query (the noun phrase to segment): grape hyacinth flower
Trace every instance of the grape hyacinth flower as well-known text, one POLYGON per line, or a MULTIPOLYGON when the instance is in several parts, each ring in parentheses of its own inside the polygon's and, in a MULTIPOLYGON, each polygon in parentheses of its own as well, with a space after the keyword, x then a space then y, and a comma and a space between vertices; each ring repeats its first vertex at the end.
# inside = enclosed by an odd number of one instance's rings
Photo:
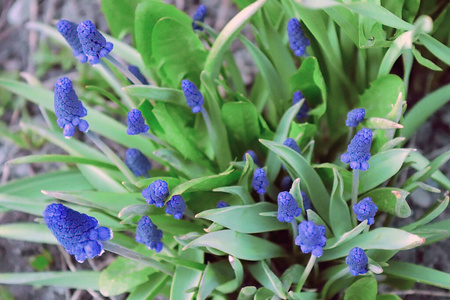
POLYGON ((294 51, 295 56, 299 57, 305 54, 306 48, 306 47, 310 45, 310 43, 309 39, 305 36, 300 23, 296 18, 291 18, 288 22, 287 27, 287 31, 289 40, 289 44, 292 51, 294 51))
POLYGON ((202 5, 199 6, 193 16, 193 20, 192 25, 193 29, 196 30, 202 31, 203 29, 202 27, 197 24, 196 25, 196 21, 203 22, 206 16, 207 11, 206 6, 202 4, 202 5))
POLYGON ((266 192, 265 188, 269 186, 269 184, 265 170, 261 168, 256 168, 253 175, 252 185, 253 189, 259 194, 265 194, 266 192))
POLYGON ((378 209, 376 204, 374 203, 370 197, 367 197, 362 200, 354 205, 352 206, 353 211, 356 215, 358 221, 363 222, 364 220, 368 220, 367 225, 372 225, 374 222, 374 217, 378 209))
POLYGON ((80 213, 61 204, 52 203, 47 206, 43 212, 44 222, 59 242, 70 255, 74 255, 77 261, 83 263, 87 257, 91 259, 104 253, 104 245, 100 242, 112 239, 112 231, 108 228, 98 226, 98 221, 94 218, 85 214, 80 213))
POLYGON ((358 126, 358 124, 364 120, 365 116, 365 109, 363 108, 359 108, 349 111, 347 115, 346 126, 350 127, 354 127, 358 126))
POLYGON ((368 258, 363 249, 362 249, 358 247, 354 247, 354 248, 350 250, 348 255, 345 260, 346 263, 349 267, 350 274, 354 276, 363 275, 367 273, 368 271, 368 262, 369 262, 368 258))
POLYGON ((323 252, 323 248, 326 243, 326 239, 325 235, 326 231, 325 226, 321 225, 317 225, 312 221, 302 221, 298 226, 298 235, 295 239, 295 244, 300 246, 302 252, 306 254, 311 252, 314 256, 318 257, 322 256, 323 252))
POLYGON ((351 141, 347 149, 347 153, 342 154, 341 161, 345 163, 350 163, 350 168, 359 170, 364 171, 368 170, 369 166, 367 161, 371 158, 370 150, 372 139, 372 130, 364 128, 357 132, 357 133, 351 141))
POLYGON ((231 206, 226 202, 222 201, 219 201, 216 206, 216 208, 222 208, 231 206))
POLYGON ((183 79, 185 80, 182 80, 181 86, 187 102, 187 105, 191 108, 193 113, 197 113, 201 111, 202 110, 202 106, 204 102, 203 96, 194 83, 193 83, 187 79, 183 79))
POLYGON ((92 65, 100 63, 100 57, 105 57, 111 52, 113 48, 113 43, 107 42, 103 35, 98 31, 93 23, 89 20, 85 20, 78 25, 77 30, 78 36, 83 49, 83 51, 88 58, 88 60, 92 65))
POLYGON ((297 143, 294 139, 290 138, 288 138, 283 142, 283 146, 284 145, 292 149, 298 153, 301 154, 301 151, 297 143))
POLYGON ((84 63, 87 61, 87 57, 84 52, 77 33, 77 24, 66 20, 59 20, 56 25, 57 29, 67 42, 72 49, 73 56, 77 58, 80 63, 84 63))
MULTIPOLYGON (((150 83, 147 80, 140 71, 140 70, 137 66, 133 65, 129 65, 128 68, 129 71, 143 84, 147 85, 150 83)), ((131 80, 129 81, 132 83, 134 83, 131 80)))
POLYGON ((313 209, 312 205, 309 198, 307 196, 305 192, 301 191, 301 193, 303 200, 303 205, 305 212, 309 209, 313 209))
POLYGON ((136 135, 138 134, 147 132, 149 130, 149 126, 145 124, 145 120, 142 115, 141 111, 137 109, 131 109, 127 114, 127 134, 130 135, 136 135))
POLYGON ((150 170, 151 170, 152 166, 150 162, 144 154, 140 151, 137 149, 131 148, 126 151, 125 163, 130 170, 132 171, 135 176, 146 176, 150 170))
POLYGON ((87 116, 87 112, 81 101, 80 102, 72 86, 72 83, 66 76, 58 79, 57 83, 55 84, 54 95, 54 108, 58 126, 63 129, 63 135, 67 138, 71 138, 75 133, 75 127, 78 126, 79 131, 88 132, 89 125, 87 121, 80 118, 87 116))
POLYGON ((297 202, 292 195, 288 192, 284 191, 279 193, 277 198, 278 204, 278 208, 277 217, 278 221, 283 222, 291 223, 293 220, 301 214, 301 208, 299 207, 297 202))
MULTIPOLYGON (((302 119, 306 119, 309 117, 308 112, 309 112, 309 108, 307 104, 306 100, 305 100, 299 110, 296 116, 296 118, 300 120, 302 119)), ((304 98, 303 94, 299 91, 295 91, 297 92, 294 92, 292 100, 293 100, 293 105, 294 105, 301 101, 300 100, 304 98)))
POLYGON ((153 204, 157 207, 163 207, 165 199, 168 197, 169 193, 168 185, 165 181, 158 179, 151 183, 147 188, 143 189, 141 194, 145 199, 148 204, 153 204))
POLYGON ((175 219, 181 219, 186 209, 186 205, 184 199, 181 195, 175 195, 171 197, 171 198, 167 203, 166 209, 165 210, 167 214, 173 215, 175 219))
POLYGON ((150 249, 154 250, 157 253, 161 251, 163 247, 163 243, 161 241, 163 233, 157 227, 151 220, 148 216, 143 216, 139 221, 136 230, 136 236, 135 238, 136 242, 144 244, 150 249))
POLYGON ((253 150, 248 150, 248 151, 244 153, 243 157, 243 161, 246 161, 246 154, 249 154, 251 157, 254 163, 259 166, 261 165, 259 160, 256 154, 253 150))
POLYGON ((290 190, 290 189, 292 186, 293 182, 290 176, 284 176, 282 179, 280 184, 281 190, 286 191, 290 190))

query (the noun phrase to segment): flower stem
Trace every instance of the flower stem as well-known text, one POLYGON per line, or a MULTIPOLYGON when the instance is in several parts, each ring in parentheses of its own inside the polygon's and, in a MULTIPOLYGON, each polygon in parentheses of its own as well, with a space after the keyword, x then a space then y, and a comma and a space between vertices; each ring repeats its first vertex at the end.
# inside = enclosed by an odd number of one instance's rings
POLYGON ((295 243, 295 240, 298 235, 298 224, 295 218, 291 223, 292 228, 293 242, 293 250, 294 252, 297 246, 295 243))
POLYGON ((356 214, 354 214, 352 210, 354 205, 357 203, 358 194, 359 182, 359 176, 360 170, 358 169, 354 169, 353 172, 352 194, 352 198, 351 202, 350 213, 352 217, 352 222, 354 227, 355 226, 357 225, 356 214))
POLYGON ((169 149, 173 148, 168 145, 163 141, 154 135, 148 132, 146 132, 142 134, 146 137, 147 137, 156 143, 161 145, 165 147, 166 148, 171 148, 169 149))
POLYGON ((346 144, 348 145, 350 142, 353 136, 354 132, 354 128, 352 127, 350 127, 349 130, 349 135, 348 133, 346 144))
POLYGON ((121 63, 114 58, 114 57, 109 54, 104 58, 106 59, 113 65, 135 85, 144 85, 144 83, 142 82, 121 63))
POLYGON ((300 292, 314 265, 317 257, 311 254, 310 260, 309 261, 300 279, 299 280, 295 290, 296 294, 300 292))
POLYGON ((265 200, 265 194, 259 194, 259 198, 260 202, 264 202, 265 200))

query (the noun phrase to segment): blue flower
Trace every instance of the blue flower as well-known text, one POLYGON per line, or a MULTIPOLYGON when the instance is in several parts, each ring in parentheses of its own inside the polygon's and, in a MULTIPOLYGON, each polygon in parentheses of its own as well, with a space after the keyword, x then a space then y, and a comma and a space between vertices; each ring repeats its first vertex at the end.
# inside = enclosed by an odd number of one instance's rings
POLYGON ((173 215, 175 219, 181 219, 186 209, 186 205, 184 200, 182 196, 180 195, 175 195, 171 197, 171 198, 167 203, 167 205, 165 210, 167 214, 169 214, 173 215))
POLYGON ((347 149, 347 153, 341 154, 341 161, 345 163, 350 163, 350 169, 358 169, 362 171, 368 170, 369 166, 367 161, 371 158, 370 150, 372 139, 372 130, 364 128, 357 132, 357 133, 351 141, 347 149))
POLYGON ((66 76, 58 79, 57 83, 55 84, 54 97, 54 108, 58 126, 63 129, 63 134, 67 139, 73 136, 75 132, 75 127, 76 125, 81 132, 88 132, 89 125, 87 121, 80 118, 87 116, 87 112, 83 105, 79 100, 72 86, 72 83, 66 76))
POLYGON ((136 76, 137 80, 138 78, 140 82, 141 80, 141 83, 146 84, 146 85, 149 84, 145 77, 143 75, 140 71, 140 70, 137 66, 133 65, 129 65, 128 68, 128 69, 132 74, 136 76))
POLYGON ((310 45, 310 43, 309 39, 305 36, 300 23, 296 18, 293 18, 288 21, 287 28, 289 43, 291 50, 294 51, 295 56, 299 57, 305 54, 306 47, 310 45))
POLYGON ((169 191, 167 182, 158 179, 151 183, 147 188, 143 190, 141 194, 145 198, 147 203, 152 204, 153 204, 157 207, 161 207, 164 206, 164 202, 165 200, 168 196, 169 195, 169 191))
POLYGON ((223 201, 219 201, 216 206, 216 208, 221 208, 228 207, 231 206, 227 203, 223 201))
POLYGON ((137 109, 133 109, 128 112, 127 117, 127 134, 130 135, 136 135, 138 134, 147 132, 149 130, 149 126, 145 124, 145 120, 142 115, 141 111, 137 109))
POLYGON ((370 197, 365 198, 359 202, 353 205, 353 212, 356 214, 358 221, 363 222, 364 220, 368 220, 368 225, 372 225, 374 222, 374 217, 378 209, 376 204, 374 203, 370 197))
POLYGON ((139 221, 136 230, 136 235, 135 239, 138 243, 142 243, 146 245, 150 249, 155 250, 157 253, 161 251, 163 247, 163 243, 161 241, 163 235, 162 231, 158 229, 156 225, 152 223, 151 219, 147 216, 143 216, 139 221))
POLYGON ((300 246, 302 253, 309 253, 311 252, 314 256, 318 257, 322 256, 323 252, 323 248, 326 243, 326 236, 325 238, 326 231, 325 226, 321 225, 317 225, 312 221, 302 221, 298 226, 298 230, 299 234, 295 239, 295 244, 300 246))
POLYGON ((253 175, 252 186, 255 191, 260 194, 265 194, 266 192, 265 188, 269 186, 269 182, 268 182, 265 170, 261 168, 256 168, 253 175))
POLYGON ((80 213, 61 204, 54 203, 47 206, 43 213, 44 221, 57 240, 65 249, 71 255, 75 255, 76 260, 81 263, 88 258, 93 258, 101 255, 104 251, 102 241, 106 241, 112 238, 112 231, 108 228, 98 226, 98 221, 93 217, 80 213))
POLYGON ((83 51, 88 58, 88 60, 92 65, 96 64, 100 62, 100 57, 105 57, 111 52, 113 48, 113 43, 107 42, 103 35, 99 32, 97 30, 94 24, 89 20, 85 20, 78 25, 77 30, 78 36, 83 49, 83 51))
POLYGON ((293 182, 290 176, 284 176, 281 180, 280 186, 283 191, 287 191, 291 189, 293 182))
POLYGON ((67 42, 73 50, 73 54, 81 63, 85 63, 87 61, 87 57, 84 52, 77 33, 77 27, 78 25, 72 22, 65 20, 61 20, 56 24, 57 29, 67 42))
MULTIPOLYGON (((309 108, 307 103, 305 99, 296 116, 297 119, 305 119, 309 117, 308 112, 309 112, 309 108)), ((293 95, 293 105, 294 105, 301 101, 300 100, 304 98, 303 94, 299 91, 295 91, 293 95)))
POLYGON ((295 140, 291 138, 287 138, 283 143, 283 145, 284 145, 292 149, 300 154, 301 154, 301 151, 298 145, 295 140))
POLYGON ((363 121, 365 117, 365 109, 363 108, 358 108, 350 111, 349 111, 347 115, 346 126, 351 127, 356 127, 359 123, 363 121))
POLYGON ((135 176, 146 176, 148 172, 149 171, 150 171, 152 166, 150 162, 144 154, 137 149, 131 148, 126 151, 125 165, 126 164, 127 165, 129 169, 133 172, 135 176))
POLYGON ((251 157, 253 161, 256 165, 260 166, 260 162, 258 158, 256 153, 252 150, 248 150, 248 151, 244 153, 243 157, 243 161, 246 161, 246 154, 249 154, 251 157))
POLYGON ((193 113, 197 113, 201 111, 204 101, 203 97, 201 93, 196 86, 196 85, 187 79, 183 79, 181 85, 182 89, 184 93, 187 103, 187 105, 191 108, 193 113))
POLYGON ((346 263, 349 267, 350 274, 354 276, 362 275, 367 273, 368 271, 368 262, 369 262, 368 258, 363 249, 362 249, 358 247, 354 247, 354 248, 350 250, 348 255, 345 260, 346 263))
POLYGON ((299 208, 297 203, 293 196, 288 192, 284 191, 279 193, 277 198, 278 204, 278 208, 277 219, 281 222, 287 222, 289 223, 293 221, 295 217, 298 217, 301 213, 301 208, 299 208))
POLYGON ((309 198, 307 196, 305 192, 301 191, 301 193, 303 200, 303 204, 305 212, 309 209, 313 209, 313 207, 311 203, 309 198))
POLYGON ((203 4, 199 6, 193 16, 193 21, 192 26, 194 30, 197 30, 202 31, 203 29, 202 27, 196 24, 196 21, 203 22, 206 16, 207 10, 205 6, 203 4))

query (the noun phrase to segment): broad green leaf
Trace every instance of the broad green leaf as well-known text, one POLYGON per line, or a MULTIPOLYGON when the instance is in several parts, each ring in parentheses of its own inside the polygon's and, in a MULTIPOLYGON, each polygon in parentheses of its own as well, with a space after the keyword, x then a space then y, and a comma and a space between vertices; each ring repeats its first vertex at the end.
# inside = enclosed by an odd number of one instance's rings
POLYGON ((144 97, 147 99, 169 103, 178 105, 186 107, 187 105, 186 100, 182 91, 177 89, 145 85, 133 85, 122 88, 126 93, 130 95, 140 97, 144 97))
POLYGON ((411 214, 411 210, 408 204, 405 199, 410 193, 404 190, 396 188, 381 188, 370 191, 362 196, 365 197, 370 197, 377 206, 379 211, 382 211, 401 218, 408 218, 411 214))
POLYGON ((285 256, 284 250, 279 246, 260 238, 230 230, 223 230, 206 234, 194 240, 185 246, 184 249, 196 247, 208 247, 219 250, 243 260, 249 260, 253 261, 285 256))
POLYGON ((350 230, 351 230, 351 219, 348 205, 343 196, 344 186, 342 177, 334 167, 333 172, 334 176, 334 180, 333 187, 330 200, 330 225, 332 229, 335 236, 339 236, 350 230))
POLYGON ((162 273, 156 273, 149 276, 147 282, 139 286, 133 291, 128 295, 127 300, 135 300, 150 299, 154 299, 156 295, 158 295, 161 289, 164 288, 167 282, 170 278, 170 276, 166 274, 162 273))
POLYGON ((50 202, 45 202, 34 199, 21 197, 5 194, 0 194, 0 207, 4 207, 13 210, 19 211, 30 214, 41 216, 46 206, 50 202))
POLYGON ((253 299, 253 297, 257 291, 256 287, 252 286, 246 286, 248 287, 243 287, 240 291, 238 295, 238 296, 237 300, 249 300, 253 299))
POLYGON ((408 186, 411 182, 423 182, 426 180, 434 173, 445 164, 447 163, 450 158, 450 151, 448 151, 444 153, 435 158, 429 165, 412 176, 405 182, 404 186, 408 186))
POLYGON ((137 4, 141 1, 138 0, 101 0, 101 9, 105 16, 112 34, 117 38, 121 37, 125 33, 131 33, 133 36, 134 28, 134 15, 137 4))
POLYGON ((11 273, 0 273, 0 284, 16 284, 23 285, 27 284, 37 286, 53 286, 77 289, 94 290, 99 290, 98 284, 100 272, 78 270, 77 272, 33 272, 11 273))
POLYGON ((334 237, 327 240, 327 243, 324 249, 331 249, 336 247, 346 242, 359 235, 367 226, 367 220, 366 220, 362 222, 357 226, 351 230, 339 236, 334 237))
POLYGON ((224 260, 214 263, 208 263, 206 268, 201 279, 198 289, 197 300, 203 300, 207 298, 215 288, 227 282, 233 278, 233 272, 228 262, 224 260))
POLYGON ((167 215, 152 215, 151 218, 154 224, 155 224, 164 232, 170 233, 172 235, 183 235, 187 234, 191 232, 203 232, 203 228, 199 224, 195 223, 185 220, 178 220, 175 223, 173 216, 167 215))
POLYGON ((291 265, 288 269, 286 269, 280 279, 283 285, 284 290, 288 291, 293 283, 297 283, 300 279, 300 278, 304 271, 305 267, 301 265, 297 264, 293 264, 295 265, 291 265))
POLYGON ((437 57, 441 60, 448 65, 450 65, 450 51, 449 47, 443 44, 437 40, 430 36, 426 34, 420 34, 419 39, 428 50, 437 57))
POLYGON ((416 282, 423 283, 435 286, 446 289, 450 289, 450 274, 437 270, 414 264, 404 262, 396 261, 389 261, 389 266, 384 268, 384 272, 388 274, 403 278, 412 280, 416 282))
POLYGON ((155 258, 160 259, 175 265, 175 266, 179 266, 187 268, 193 270, 201 271, 203 272, 205 270, 206 266, 205 264, 196 262, 191 260, 183 259, 176 257, 168 256, 160 254, 154 254, 155 258))
MULTIPOLYGON (((428 164, 429 165, 430 165, 430 161, 423 156, 420 152, 416 151, 415 151, 410 154, 411 155, 407 158, 406 163, 412 163, 411 167, 417 170, 418 171, 424 170, 428 164)), ((450 190, 450 179, 446 177, 443 173, 439 171, 435 171, 431 176, 432 179, 444 187, 445 189, 450 190)))
MULTIPOLYGON (((186 293, 185 291, 198 286, 203 272, 190 269, 184 268, 186 267, 177 266, 175 271, 171 285, 170 298, 172 300, 191 300, 193 297, 193 292, 186 293)), ((187 249, 182 251, 180 246, 179 257, 183 259, 191 260, 198 263, 203 263, 204 257, 204 253, 196 249, 187 249)))
POLYGON ((414 56, 418 63, 434 71, 442 71, 442 69, 430 60, 422 56, 422 55, 416 48, 412 48, 412 52, 414 56))
POLYGON ((48 162, 57 162, 75 164, 86 164, 109 169, 114 170, 118 170, 114 165, 100 161, 92 159, 82 157, 78 157, 66 155, 28 155, 30 156, 25 156, 12 159, 7 162, 9 164, 37 163, 48 162))
POLYGON ((450 219, 440 221, 436 222, 420 227, 417 229, 412 231, 412 233, 419 235, 426 238, 426 240, 425 245, 432 244, 439 241, 446 239, 450 237, 450 231, 447 229, 450 228, 450 219))
POLYGON ((215 192, 220 192, 232 194, 237 196, 240 197, 244 205, 249 205, 254 203, 254 201, 247 189, 241 186, 225 186, 227 187, 222 187, 214 189, 212 190, 215 192))
POLYGON ((277 206, 273 204, 265 202, 249 205, 235 206, 235 205, 219 209, 206 210, 196 215, 196 218, 204 218, 219 224, 235 231, 245 233, 256 233, 281 230, 288 228, 287 224, 278 221, 278 219, 261 216, 260 213, 273 211, 277 211, 277 206))
POLYGON ((350 286, 346 291, 344 296, 344 300, 375 300, 377 295, 377 280, 372 276, 368 276, 359 279, 350 286))
POLYGON ((264 287, 260 288, 259 288, 255 295, 253 299, 256 300, 265 300, 272 299, 274 296, 277 297, 274 292, 264 287))
POLYGON ((57 240, 50 231, 45 224, 29 223, 13 223, 7 224, 0 225, 0 236, 4 238, 8 238, 18 240, 40 243, 53 244, 58 244, 57 240))
POLYGON ((240 287, 241 287, 243 282, 244 276, 244 269, 242 264, 239 259, 236 258, 232 256, 228 256, 228 260, 234 272, 234 278, 226 283, 218 287, 217 286, 217 290, 223 293, 227 294, 235 291, 240 287))
POLYGON ((402 228, 403 230, 410 231, 415 229, 421 226, 423 226, 434 220, 436 218, 443 213, 448 206, 449 204, 449 197, 447 196, 444 200, 440 200, 435 203, 434 205, 429 208, 427 212, 422 215, 419 219, 413 223, 410 224, 403 227, 402 228))
POLYGON ((257 263, 249 266, 250 273, 252 274, 255 279, 265 287, 270 290, 274 292, 279 297, 283 299, 287 298, 286 293, 280 280, 270 269, 264 261, 261 261, 257 263))

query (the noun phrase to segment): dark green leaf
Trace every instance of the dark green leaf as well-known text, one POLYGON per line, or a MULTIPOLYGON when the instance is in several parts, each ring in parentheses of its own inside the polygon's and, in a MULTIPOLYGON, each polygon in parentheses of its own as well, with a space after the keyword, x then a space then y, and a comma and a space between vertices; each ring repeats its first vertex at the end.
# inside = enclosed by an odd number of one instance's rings
POLYGON ((177 89, 166 88, 146 85, 132 85, 123 88, 126 93, 133 96, 144 97, 147 99, 169 103, 179 105, 185 107, 187 106, 186 100, 182 91, 177 89))
POLYGON ((412 280, 416 282, 423 283, 435 286, 446 289, 450 289, 450 274, 437 270, 414 264, 404 262, 396 261, 390 261, 389 266, 384 268, 384 272, 399 277, 412 280))
POLYGON ((339 236, 348 231, 351 230, 351 219, 348 205, 347 204, 343 197, 344 186, 342 177, 336 169, 333 169, 334 179, 333 187, 330 200, 330 225, 333 231, 334 235, 339 236))
POLYGON ((364 277, 359 279, 350 286, 346 291, 344 296, 344 300, 375 300, 377 295, 377 283, 376 279, 372 276, 367 276, 369 277, 364 277))
MULTIPOLYGON (((174 275, 171 286, 170 297, 171 300, 190 300, 194 297, 192 292, 184 292, 194 287, 198 287, 203 272, 190 269, 184 268, 186 267, 177 266, 174 275)), ((194 249, 187 249, 182 252, 180 246, 179 257, 183 259, 191 260, 198 263, 203 263, 204 257, 204 253, 198 250, 194 249)))
POLYGON ((270 269, 264 261, 259 262, 249 266, 249 269, 254 278, 265 287, 270 290, 274 292, 279 297, 283 299, 287 297, 286 293, 280 280, 270 269))
POLYGON ((123 33, 131 33, 133 36, 134 28, 134 15, 136 7, 140 0, 101 0, 101 9, 105 16, 112 34, 119 39, 123 33))

